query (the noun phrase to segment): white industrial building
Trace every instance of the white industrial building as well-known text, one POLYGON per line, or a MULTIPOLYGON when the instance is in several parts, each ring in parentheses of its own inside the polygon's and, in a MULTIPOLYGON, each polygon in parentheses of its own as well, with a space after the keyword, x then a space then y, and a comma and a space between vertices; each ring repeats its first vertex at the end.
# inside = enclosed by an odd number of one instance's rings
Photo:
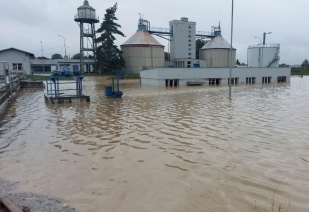
POLYGON ((248 67, 279 67, 280 53, 280 44, 259 44, 257 45, 250 45, 248 48, 247 54, 248 63, 248 67))
POLYGON ((34 54, 26 51, 21 50, 14 48, 7 48, 9 49, 0 50, 0 61, 5 61, 9 62, 9 69, 14 70, 20 71, 24 71, 26 74, 30 74, 31 72, 31 65, 30 59, 34 57, 34 54))
MULTIPOLYGON (((156 68, 158 69, 145 70, 140 72, 141 80, 141 85, 162 86, 174 86, 197 85, 225 85, 229 84, 229 80, 230 68, 163 68, 156 68)), ((232 73, 231 84, 247 84, 266 83, 289 82, 290 78, 291 68, 233 68, 232 73)))
POLYGON ((189 22, 188 18, 182 17, 181 20, 174 20, 169 22, 171 35, 170 38, 170 60, 172 61, 176 61, 179 59, 195 59, 196 57, 196 22, 189 22))

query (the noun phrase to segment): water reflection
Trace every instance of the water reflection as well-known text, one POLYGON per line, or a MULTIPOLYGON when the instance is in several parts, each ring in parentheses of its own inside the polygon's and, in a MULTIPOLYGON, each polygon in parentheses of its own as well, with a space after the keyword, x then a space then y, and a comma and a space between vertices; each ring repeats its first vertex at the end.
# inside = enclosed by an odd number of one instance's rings
POLYGON ((294 211, 305 211, 308 207, 309 173, 307 152, 309 148, 309 133, 307 129, 309 115, 308 100, 309 77, 293 78, 291 84, 241 86, 233 87, 233 100, 228 100, 228 87, 186 87, 174 88, 140 87, 139 81, 121 82, 121 89, 124 93, 124 99, 112 99, 104 97, 104 85, 110 83, 98 78, 87 78, 84 84, 84 92, 91 95, 91 102, 77 105, 45 105, 42 92, 37 90, 26 90, 22 92, 1 121, 0 156, 0 176, 20 182, 21 189, 61 197, 80 210, 95 211, 99 208, 109 211, 198 211, 269 211, 273 208, 294 211))

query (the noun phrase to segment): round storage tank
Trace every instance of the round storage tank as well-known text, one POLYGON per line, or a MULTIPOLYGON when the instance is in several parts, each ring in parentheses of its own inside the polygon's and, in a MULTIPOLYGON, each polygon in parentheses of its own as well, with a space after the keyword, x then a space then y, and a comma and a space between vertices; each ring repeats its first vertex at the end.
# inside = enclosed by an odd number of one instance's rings
POLYGON ((133 73, 138 73, 142 70, 153 68, 163 67, 165 63, 164 54, 164 46, 161 44, 154 38, 150 35, 148 31, 144 30, 144 25, 139 26, 139 30, 124 43, 120 46, 123 53, 122 55, 126 62, 126 71, 133 73))
MULTIPOLYGON (((199 54, 199 58, 203 60, 206 60, 206 67, 211 68, 225 68, 229 67, 229 63, 230 45, 221 35, 221 31, 216 31, 216 36, 208 42, 200 49, 199 54)), ((236 67, 236 49, 232 47, 232 67, 236 67)))
POLYGON ((279 62, 280 58, 279 53, 280 55, 280 44, 265 44, 263 45, 253 45, 249 46, 248 51, 248 67, 279 67, 279 62))

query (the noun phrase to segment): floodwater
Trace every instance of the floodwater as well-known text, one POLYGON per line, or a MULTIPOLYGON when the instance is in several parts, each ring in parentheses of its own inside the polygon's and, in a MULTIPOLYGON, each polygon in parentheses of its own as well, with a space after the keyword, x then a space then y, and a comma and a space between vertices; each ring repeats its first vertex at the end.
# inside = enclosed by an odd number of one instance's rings
POLYGON ((104 97, 104 85, 111 83, 100 78, 85 78, 84 83, 84 93, 91 96, 91 103, 64 105, 46 105, 43 98, 43 90, 23 90, 0 120, 0 177, 18 183, 18 191, 23 192, 32 192, 63 199, 64 203, 74 207, 79 211, 145 211, 149 212, 166 211, 233 211, 309 211, 309 77, 292 77, 290 83, 251 86, 241 85, 232 88, 232 101, 228 97, 228 87, 185 87, 175 88, 141 87, 138 81, 123 81, 120 88, 124 93, 123 99, 110 99, 104 97))

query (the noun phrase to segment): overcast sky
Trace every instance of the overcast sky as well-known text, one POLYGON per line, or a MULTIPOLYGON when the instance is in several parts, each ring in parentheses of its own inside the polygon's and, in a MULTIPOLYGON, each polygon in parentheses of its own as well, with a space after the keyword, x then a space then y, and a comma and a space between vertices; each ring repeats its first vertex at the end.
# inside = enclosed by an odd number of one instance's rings
MULTIPOLYGON (((0 0, 0 50, 13 47, 33 53, 37 56, 41 56, 41 40, 45 56, 50 58, 52 54, 58 53, 64 56, 64 42, 63 38, 56 36, 60 34, 65 37, 68 55, 73 55, 79 52, 79 28, 73 17, 77 12, 77 8, 83 4, 83 0, 0 0)), ((281 43, 280 54, 281 58, 280 63, 299 64, 305 59, 309 59, 309 0, 234 0, 234 22, 233 45, 237 50, 237 59, 247 64, 247 51, 248 45, 260 43, 260 39, 253 37, 260 37, 262 41, 264 32, 273 32, 266 37, 266 43, 281 43)), ((193 0, 189 1, 169 0, 118 0, 118 8, 116 15, 126 37, 117 37, 116 44, 120 45, 136 32, 139 13, 143 14, 144 18, 150 21, 152 27, 169 28, 169 21, 187 17, 191 21, 197 22, 197 31, 211 31, 211 26, 217 26, 221 21, 222 33, 223 37, 230 43, 231 27, 231 14, 232 0, 193 0)), ((102 23, 106 9, 117 3, 113 0, 89 0, 90 5, 96 9, 96 14, 102 23)), ((154 37, 165 46, 167 52, 167 42, 160 38, 154 37)))

